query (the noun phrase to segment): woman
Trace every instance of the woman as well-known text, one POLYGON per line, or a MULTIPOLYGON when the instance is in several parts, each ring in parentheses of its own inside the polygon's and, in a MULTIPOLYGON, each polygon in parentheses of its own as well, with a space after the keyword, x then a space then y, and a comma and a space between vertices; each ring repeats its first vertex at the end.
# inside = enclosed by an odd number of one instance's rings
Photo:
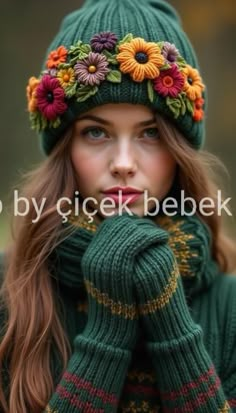
POLYGON ((0 347, 2 378, 0 401, 3 412, 173 412, 233 412, 236 405, 236 358, 234 354, 236 334, 235 276, 226 274, 234 268, 234 246, 224 235, 215 202, 211 214, 205 215, 200 205, 202 198, 210 197, 215 201, 216 187, 209 175, 209 158, 201 150, 204 141, 205 89, 193 49, 181 27, 176 13, 165 1, 118 2, 89 0, 80 9, 65 18, 57 35, 49 48, 46 61, 39 78, 31 78, 27 90, 31 125, 41 133, 41 146, 48 158, 37 169, 26 175, 21 194, 32 201, 28 215, 15 221, 13 242, 4 256, 4 279, 1 290, 2 306, 2 339, 0 347), (191 215, 190 202, 182 215, 181 191, 197 203, 197 211, 191 215), (42 213, 37 221, 35 204, 40 205, 45 198, 42 213), (167 199, 172 198, 172 207, 167 208, 167 199), (126 208, 120 213, 120 203, 126 208))

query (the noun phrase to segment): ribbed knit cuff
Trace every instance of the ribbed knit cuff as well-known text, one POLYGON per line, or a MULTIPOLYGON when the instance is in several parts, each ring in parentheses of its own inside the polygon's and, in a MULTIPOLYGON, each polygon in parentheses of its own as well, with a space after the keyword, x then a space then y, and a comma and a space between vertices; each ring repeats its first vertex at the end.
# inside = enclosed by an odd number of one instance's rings
POLYGON ((173 340, 160 343, 147 343, 148 352, 151 356, 156 372, 156 377, 163 408, 165 412, 178 413, 187 412, 191 413, 216 412, 230 412, 230 409, 222 410, 228 406, 220 381, 213 364, 205 348, 203 341, 203 335, 200 326, 195 325, 195 329, 189 334, 173 340))
POLYGON ((49 403, 49 407, 61 413, 67 412, 75 413, 88 411, 92 413, 108 413, 117 412, 118 405, 120 396, 131 358, 131 352, 118 349, 89 340, 83 337, 83 335, 79 335, 74 339, 75 351, 68 363, 68 367, 56 389, 54 394, 49 403))

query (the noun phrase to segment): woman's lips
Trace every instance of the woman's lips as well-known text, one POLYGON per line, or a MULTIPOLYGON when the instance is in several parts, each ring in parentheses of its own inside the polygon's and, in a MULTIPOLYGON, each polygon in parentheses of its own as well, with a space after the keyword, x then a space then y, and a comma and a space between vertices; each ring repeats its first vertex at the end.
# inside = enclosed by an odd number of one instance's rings
POLYGON ((119 193, 121 194, 116 193, 112 194, 113 193, 103 193, 107 199, 108 198, 113 199, 115 202, 115 204, 118 204, 126 202, 126 204, 130 204, 135 202, 142 194, 143 193, 133 193, 127 194, 129 193, 119 193))

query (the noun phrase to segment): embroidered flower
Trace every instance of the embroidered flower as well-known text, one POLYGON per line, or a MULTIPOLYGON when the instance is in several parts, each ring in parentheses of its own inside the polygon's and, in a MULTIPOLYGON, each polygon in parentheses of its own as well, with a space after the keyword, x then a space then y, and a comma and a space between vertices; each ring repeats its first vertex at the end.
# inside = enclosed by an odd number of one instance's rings
POLYGON ((179 57, 179 52, 175 45, 168 42, 164 42, 164 44, 162 50, 162 54, 168 63, 171 63, 169 64, 176 62, 178 55, 179 57))
POLYGON ((61 63, 65 62, 67 58, 67 54, 68 54, 67 50, 64 46, 60 46, 55 50, 50 52, 50 53, 47 60, 46 65, 48 69, 54 68, 58 66, 61 63))
POLYGON ((33 112, 37 110, 37 105, 36 90, 40 82, 36 77, 30 77, 26 90, 27 97, 28 103, 28 110, 29 112, 33 112))
POLYGON ((46 119, 50 120, 54 120, 58 115, 62 115, 67 109, 67 105, 65 102, 65 94, 63 89, 60 85, 58 78, 53 78, 48 75, 44 75, 40 83, 37 88, 36 95, 38 103, 37 105, 40 112, 44 115, 46 119))
POLYGON ((39 79, 30 77, 26 90, 31 124, 33 128, 39 131, 48 128, 57 128, 62 121, 61 117, 68 108, 76 102, 82 103, 98 92, 100 83, 104 81, 113 83, 115 92, 115 85, 121 84, 124 79, 121 74, 129 74, 130 81, 146 83, 148 98, 153 104, 158 105, 159 100, 155 98, 155 93, 163 97, 162 102, 170 112, 174 119, 185 116, 186 112, 190 113, 193 122, 200 122, 204 116, 204 100, 201 95, 205 87, 199 74, 198 70, 188 65, 184 58, 174 44, 160 39, 155 42, 150 42, 141 37, 134 37, 132 33, 128 33, 118 41, 117 35, 109 30, 93 35, 89 44, 84 43, 80 38, 67 48, 62 45, 50 52, 45 67, 42 71, 39 79))
POLYGON ((57 76, 62 87, 65 89, 73 85, 75 81, 75 74, 73 69, 72 68, 68 68, 66 69, 62 69, 58 71, 57 76))
POLYGON ((158 78, 154 80, 154 90, 164 97, 169 96, 173 97, 173 98, 178 96, 178 95, 181 91, 184 85, 185 81, 185 79, 181 72, 179 71, 178 66, 174 64, 175 65, 172 65, 170 69, 165 70, 161 71, 159 76, 158 78))
POLYGON ((198 98, 200 98, 204 89, 205 88, 201 78, 197 69, 192 68, 190 65, 187 65, 183 68, 183 72, 185 76, 185 81, 184 90, 189 98, 190 100, 194 101, 198 98))
POLYGON ((105 56, 94 52, 90 52, 87 58, 80 61, 76 64, 74 68, 78 81, 86 85, 97 85, 101 83, 105 79, 106 75, 110 70, 108 67, 108 62, 105 56))
POLYGON ((135 38, 129 42, 119 45, 119 52, 116 57, 117 60, 120 64, 120 70, 124 73, 129 73, 133 80, 137 82, 142 82, 145 78, 150 79, 154 79, 158 77, 160 73, 159 69, 164 63, 164 58, 161 53, 159 46, 155 43, 151 42, 147 42, 141 38, 135 38))
POLYGON ((197 98, 194 103, 194 108, 193 119, 196 121, 201 121, 204 117, 204 112, 202 108, 204 104, 204 99, 202 98, 197 98))
POLYGON ((107 31, 109 32, 102 32, 98 34, 95 34, 91 40, 90 45, 91 43, 92 49, 96 52, 100 52, 104 49, 108 50, 112 50, 114 47, 117 41, 117 37, 114 33, 107 31))

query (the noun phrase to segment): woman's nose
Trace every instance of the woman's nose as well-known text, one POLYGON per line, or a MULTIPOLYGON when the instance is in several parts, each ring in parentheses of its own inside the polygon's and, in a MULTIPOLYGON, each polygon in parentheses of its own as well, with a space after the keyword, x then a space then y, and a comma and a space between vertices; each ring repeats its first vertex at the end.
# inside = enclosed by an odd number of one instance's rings
POLYGON ((121 143, 116 145, 112 154, 111 159, 110 166, 110 170, 113 175, 119 175, 123 177, 127 175, 132 175, 136 172, 137 166, 135 158, 135 154, 131 144, 127 142, 123 142, 121 143))

